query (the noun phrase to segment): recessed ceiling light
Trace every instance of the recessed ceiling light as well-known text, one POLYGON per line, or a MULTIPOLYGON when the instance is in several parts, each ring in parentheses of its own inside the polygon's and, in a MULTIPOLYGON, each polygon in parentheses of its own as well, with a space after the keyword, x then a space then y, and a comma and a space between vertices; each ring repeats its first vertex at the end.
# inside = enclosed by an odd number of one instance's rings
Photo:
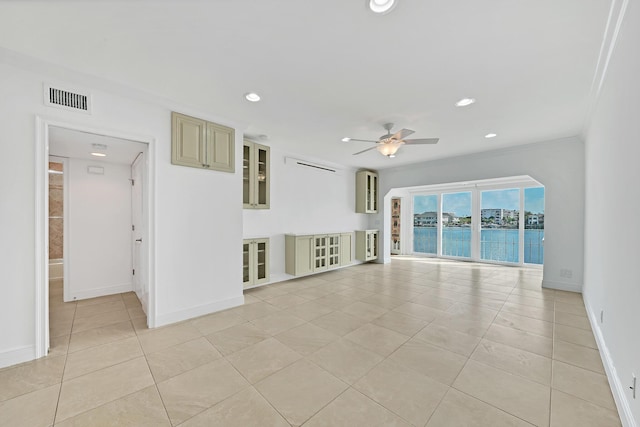
POLYGON ((489 133, 485 135, 485 138, 493 138, 497 136, 497 134, 493 133, 489 133))
POLYGON ((351 139, 352 138, 346 137, 342 139, 342 142, 349 142, 351 139))
POLYGON ((89 153, 93 156, 100 157, 106 157, 106 153, 94 152, 89 153))
POLYGON ((458 107, 462 107, 470 105, 476 102, 477 101, 473 98, 462 98, 464 99, 460 99, 455 105, 458 107))
POLYGON ((260 101, 261 97, 256 93, 252 92, 249 92, 244 95, 247 100, 251 102, 256 102, 260 101))
POLYGON ((371 11, 378 14, 382 14, 390 12, 394 7, 396 3, 395 0, 367 0, 368 6, 371 11))

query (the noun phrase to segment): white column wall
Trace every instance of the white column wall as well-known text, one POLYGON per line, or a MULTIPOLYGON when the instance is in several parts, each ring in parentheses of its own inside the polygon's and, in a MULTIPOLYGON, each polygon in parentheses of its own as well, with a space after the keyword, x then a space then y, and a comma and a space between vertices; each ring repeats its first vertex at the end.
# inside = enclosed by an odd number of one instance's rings
POLYGON ((640 231, 636 217, 640 209, 638 185, 640 178, 638 163, 640 156, 640 108, 638 102, 640 93, 640 3, 629 1, 623 22, 586 138, 585 277, 584 298, 623 422, 627 426, 640 426, 640 390, 636 391, 636 399, 632 399, 631 382, 632 374, 640 377, 640 282, 638 270, 640 255, 640 231), (603 322, 599 321, 603 309, 603 322))

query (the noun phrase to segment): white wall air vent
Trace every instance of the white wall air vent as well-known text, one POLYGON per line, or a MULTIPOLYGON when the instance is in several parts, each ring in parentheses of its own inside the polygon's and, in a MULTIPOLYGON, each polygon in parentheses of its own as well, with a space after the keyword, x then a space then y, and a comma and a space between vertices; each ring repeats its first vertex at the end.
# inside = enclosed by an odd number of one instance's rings
POLYGON ((341 175, 341 170, 333 167, 303 160, 289 157, 285 157, 285 163, 289 165, 307 168, 321 172, 331 173, 332 174, 341 175))
POLYGON ((75 90, 71 90, 46 84, 44 86, 44 102, 47 106, 91 114, 91 98, 90 94, 81 93, 75 90))

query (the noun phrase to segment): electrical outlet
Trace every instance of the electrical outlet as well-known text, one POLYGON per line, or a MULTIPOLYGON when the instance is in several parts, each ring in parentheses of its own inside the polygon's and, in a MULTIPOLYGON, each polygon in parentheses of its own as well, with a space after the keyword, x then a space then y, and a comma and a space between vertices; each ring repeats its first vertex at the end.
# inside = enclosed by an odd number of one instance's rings
POLYGON ((600 322, 603 323, 604 310, 602 309, 601 308, 600 315, 600 322))
POLYGON ((564 268, 560 270, 560 276, 564 278, 572 278, 572 270, 564 268))
POLYGON ((634 373, 632 373, 632 384, 630 388, 632 391, 632 396, 634 400, 636 397, 637 383, 637 379, 634 373))

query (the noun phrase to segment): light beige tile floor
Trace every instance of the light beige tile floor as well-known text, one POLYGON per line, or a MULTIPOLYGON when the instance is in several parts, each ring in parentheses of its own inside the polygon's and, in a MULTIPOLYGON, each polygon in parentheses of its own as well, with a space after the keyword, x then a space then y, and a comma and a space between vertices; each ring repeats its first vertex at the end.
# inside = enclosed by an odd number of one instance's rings
POLYGON ((391 265, 365 264, 245 291, 246 305, 155 330, 147 329, 143 311, 133 292, 63 304, 61 281, 51 281, 51 354, 46 358, 0 370, 0 425, 16 427, 87 426, 380 426, 620 426, 620 422, 580 294, 541 289, 541 270, 394 256, 391 265))

